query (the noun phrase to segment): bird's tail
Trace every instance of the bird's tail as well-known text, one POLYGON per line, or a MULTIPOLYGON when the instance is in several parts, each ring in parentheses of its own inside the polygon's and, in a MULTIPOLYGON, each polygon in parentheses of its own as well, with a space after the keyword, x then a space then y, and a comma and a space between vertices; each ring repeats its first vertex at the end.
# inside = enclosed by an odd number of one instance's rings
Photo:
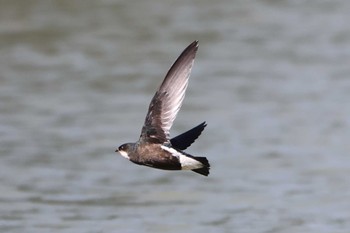
POLYGON ((193 156, 192 158, 198 161, 203 164, 203 167, 202 168, 194 169, 191 171, 198 173, 202 175, 207 176, 209 175, 210 166, 209 162, 206 157, 195 157, 193 156))

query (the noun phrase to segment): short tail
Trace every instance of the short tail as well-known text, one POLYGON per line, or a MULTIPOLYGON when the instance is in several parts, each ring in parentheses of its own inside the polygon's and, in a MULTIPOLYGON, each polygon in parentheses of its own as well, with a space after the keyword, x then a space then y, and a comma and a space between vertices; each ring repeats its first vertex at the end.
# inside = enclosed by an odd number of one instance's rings
POLYGON ((202 168, 194 169, 191 171, 198 173, 202 175, 207 176, 209 175, 210 166, 209 162, 206 157, 192 157, 203 164, 203 167, 202 168))

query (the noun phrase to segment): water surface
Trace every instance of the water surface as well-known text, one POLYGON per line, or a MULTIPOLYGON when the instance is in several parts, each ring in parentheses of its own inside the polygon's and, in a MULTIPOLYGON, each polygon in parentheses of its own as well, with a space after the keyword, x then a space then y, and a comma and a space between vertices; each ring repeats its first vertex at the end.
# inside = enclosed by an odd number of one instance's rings
POLYGON ((0 13, 0 232, 261 232, 347 232, 350 228, 350 166, 349 159, 350 143, 350 78, 350 31, 348 26, 350 5, 347 1, 172 1, 62 1, 3 1, 0 13), (206 120, 208 125, 204 133, 188 151, 193 154, 207 156, 212 164, 211 176, 206 178, 191 172, 167 172, 134 165, 114 153, 115 148, 125 142, 137 140, 149 102, 171 64, 185 47, 196 38, 201 42, 185 101, 172 130, 174 136, 206 120))

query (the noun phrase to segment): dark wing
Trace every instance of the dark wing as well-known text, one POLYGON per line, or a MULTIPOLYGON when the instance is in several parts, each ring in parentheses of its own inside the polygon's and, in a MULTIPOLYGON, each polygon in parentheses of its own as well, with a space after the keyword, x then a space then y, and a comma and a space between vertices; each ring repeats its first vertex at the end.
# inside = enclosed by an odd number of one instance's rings
POLYGON ((143 142, 164 143, 169 141, 169 132, 171 127, 182 104, 185 94, 186 89, 188 85, 188 81, 198 47, 198 41, 194 41, 184 50, 172 66, 152 100, 150 104, 140 138, 143 142))
POLYGON ((190 146, 200 135, 206 126, 206 123, 204 122, 199 125, 171 139, 170 141, 173 147, 180 150, 184 150, 190 146))

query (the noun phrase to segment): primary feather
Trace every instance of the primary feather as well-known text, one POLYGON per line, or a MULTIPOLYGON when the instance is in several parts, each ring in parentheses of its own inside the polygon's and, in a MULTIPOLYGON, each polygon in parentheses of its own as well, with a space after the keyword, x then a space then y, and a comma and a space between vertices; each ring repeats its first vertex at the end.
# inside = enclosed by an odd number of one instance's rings
POLYGON ((169 132, 185 97, 185 93, 196 53, 198 48, 198 41, 194 41, 185 49, 169 70, 165 78, 152 100, 149 106, 144 125, 141 132, 141 137, 140 139, 146 142, 159 143, 165 143, 169 142, 169 132))

